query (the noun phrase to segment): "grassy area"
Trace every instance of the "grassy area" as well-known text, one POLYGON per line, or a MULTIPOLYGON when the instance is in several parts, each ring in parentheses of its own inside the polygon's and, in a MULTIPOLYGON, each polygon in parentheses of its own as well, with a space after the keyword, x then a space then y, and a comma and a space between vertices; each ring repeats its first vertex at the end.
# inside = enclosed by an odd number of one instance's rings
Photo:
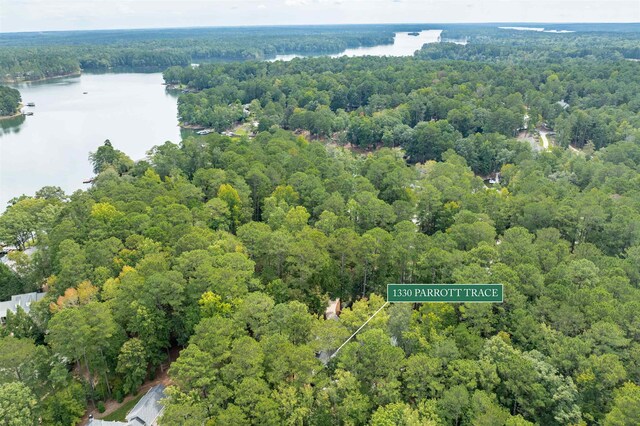
POLYGON ((144 392, 142 392, 131 400, 125 403, 120 407, 110 414, 101 419, 103 420, 110 421, 126 421, 125 416, 135 405, 144 395, 144 392))
POLYGON ((240 136, 245 135, 246 135, 250 132, 249 131, 246 126, 241 126, 234 129, 234 133, 240 136))

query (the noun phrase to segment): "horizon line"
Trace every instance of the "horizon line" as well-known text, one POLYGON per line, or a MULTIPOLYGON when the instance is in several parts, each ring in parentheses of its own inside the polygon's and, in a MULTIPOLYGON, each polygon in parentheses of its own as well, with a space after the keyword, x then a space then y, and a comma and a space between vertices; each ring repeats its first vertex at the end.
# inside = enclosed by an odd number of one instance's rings
POLYGON ((467 25, 471 26, 476 25, 494 25, 515 24, 538 25, 640 25, 640 22, 634 21, 619 21, 613 22, 591 21, 562 22, 526 21, 493 21, 489 22, 425 22, 421 23, 401 22, 375 23, 337 23, 333 24, 329 23, 321 24, 267 24, 245 25, 214 25, 192 26, 160 27, 107 28, 83 29, 64 29, 42 30, 12 31, 4 32, 0 30, 0 35, 19 34, 60 33, 87 32, 116 31, 138 31, 161 30, 200 29, 232 29, 255 28, 292 28, 315 27, 337 27, 392 26, 398 26, 402 25, 407 26, 467 25))

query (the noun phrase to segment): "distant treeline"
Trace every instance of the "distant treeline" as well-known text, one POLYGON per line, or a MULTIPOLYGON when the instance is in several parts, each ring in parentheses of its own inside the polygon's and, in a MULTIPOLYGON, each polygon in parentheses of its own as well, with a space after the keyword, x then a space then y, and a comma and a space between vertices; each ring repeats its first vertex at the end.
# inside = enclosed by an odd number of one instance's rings
MULTIPOLYGON (((400 31, 417 31, 431 28, 443 29, 443 40, 467 39, 473 47, 464 54, 483 59, 505 56, 507 49, 509 56, 517 60, 524 56, 573 57, 596 56, 606 58, 640 58, 639 24, 566 24, 560 25, 526 24, 561 31, 577 31, 569 34, 554 34, 500 29, 494 24, 400 25, 380 25, 205 28, 41 32, 0 34, 0 82, 29 81, 77 73, 82 70, 100 70, 120 68, 156 69, 161 70, 174 65, 184 66, 194 62, 239 61, 268 59, 280 54, 320 54, 337 53, 349 48, 393 43, 393 33, 400 31), (558 49, 560 40, 563 47, 558 49)), ((427 55, 460 56, 461 47, 450 46, 442 50, 432 45, 427 50, 427 55)), ((519 24, 499 24, 507 26, 519 24)))
POLYGON ((334 26, 330 27, 307 27, 256 28, 137 30, 65 32, 7 34, 0 36, 0 80, 9 81, 35 80, 76 73, 82 70, 100 70, 126 67, 164 69, 173 65, 187 65, 193 62, 260 60, 274 57, 278 54, 337 53, 349 48, 393 43, 394 31, 415 29, 414 27, 394 26, 334 26))
POLYGON ((427 45, 421 56, 436 60, 445 57, 449 59, 482 60, 506 60, 519 61, 535 59, 558 60, 569 58, 630 59, 640 59, 640 24, 602 25, 589 25, 585 24, 563 25, 537 24, 506 24, 498 26, 494 24, 490 26, 481 26, 453 25, 446 28, 442 34, 443 40, 456 40, 463 39, 469 41, 467 46, 450 45, 443 48, 439 46, 427 45), (543 29, 549 32, 509 29, 511 25, 521 27, 543 29))

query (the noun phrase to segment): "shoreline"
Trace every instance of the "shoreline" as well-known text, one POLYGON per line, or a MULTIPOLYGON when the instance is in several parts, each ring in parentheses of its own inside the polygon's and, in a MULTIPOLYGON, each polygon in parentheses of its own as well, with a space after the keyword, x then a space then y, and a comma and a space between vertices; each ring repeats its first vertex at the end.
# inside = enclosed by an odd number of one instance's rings
POLYGON ((8 80, 2 80, 1 84, 13 84, 32 83, 46 81, 55 79, 59 78, 72 77, 78 77, 82 75, 82 71, 77 72, 53 76, 45 77, 39 79, 31 80, 14 79, 8 80))
POLYGON ((206 127, 202 125, 196 124, 192 124, 179 122, 178 126, 183 129, 194 130, 201 130, 206 129, 206 127))
POLYGON ((17 108, 18 112, 12 115, 2 116, 0 116, 0 121, 3 120, 8 120, 13 119, 19 117, 23 115, 22 109, 24 106, 21 102, 17 108))

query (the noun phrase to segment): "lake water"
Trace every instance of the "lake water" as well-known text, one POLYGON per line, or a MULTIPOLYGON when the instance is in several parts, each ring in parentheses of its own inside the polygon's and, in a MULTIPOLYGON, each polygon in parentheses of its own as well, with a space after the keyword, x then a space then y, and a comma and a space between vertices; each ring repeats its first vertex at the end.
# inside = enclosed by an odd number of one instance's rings
MULTIPOLYGON (((60 186, 67 194, 86 186, 81 183, 94 175, 87 154, 97 149, 107 138, 117 148, 136 160, 142 159, 150 148, 168 141, 178 142, 182 139, 177 117, 177 94, 165 90, 161 73, 112 73, 108 74, 84 74, 79 77, 62 78, 49 81, 14 85, 21 92, 23 103, 33 102, 37 105, 24 111, 32 111, 35 115, 0 121, 0 213, 4 210, 8 200, 22 194, 32 195, 44 185, 60 186)), ((441 30, 426 30, 414 37, 402 32, 395 36, 394 44, 352 49, 333 56, 410 56, 424 44, 439 42, 441 30)), ((291 60, 296 55, 285 55, 278 59, 291 60)))
MULTIPOLYGON (((406 32, 402 32, 396 33, 393 44, 368 47, 362 47, 347 49, 343 52, 338 54, 328 55, 334 58, 345 56, 351 57, 368 56, 411 56, 425 44, 440 42, 440 36, 443 30, 426 30, 419 32, 418 36, 413 36, 406 32)), ((270 61, 275 61, 279 60, 286 61, 305 56, 306 55, 289 54, 285 55, 278 55, 270 61)))
POLYGON ((350 57, 371 56, 411 56, 425 44, 432 43, 439 43, 442 30, 425 30, 420 32, 417 36, 408 35, 411 33, 396 33, 393 45, 382 45, 370 47, 363 47, 348 49, 339 54, 331 55, 331 57, 339 57, 346 56, 350 57))
POLYGON ((89 151, 94 151, 107 139, 135 160, 143 158, 147 150, 168 140, 180 142, 180 129, 177 124, 177 96, 166 92, 161 74, 119 73, 115 74, 84 74, 80 77, 65 78, 13 86, 20 90, 24 103, 33 102, 37 105, 33 108, 24 107, 24 111, 33 111, 35 115, 9 120, 0 120, 0 211, 4 210, 7 200, 22 194, 33 195, 36 190, 46 185, 60 186, 68 193, 82 187, 82 181, 94 176, 88 158, 89 151))
POLYGON ((546 29, 543 27, 522 27, 516 26, 514 27, 499 27, 497 28, 505 30, 528 31, 540 32, 551 33, 557 33, 562 34, 569 33, 573 33, 576 31, 568 30, 564 30, 546 29))

